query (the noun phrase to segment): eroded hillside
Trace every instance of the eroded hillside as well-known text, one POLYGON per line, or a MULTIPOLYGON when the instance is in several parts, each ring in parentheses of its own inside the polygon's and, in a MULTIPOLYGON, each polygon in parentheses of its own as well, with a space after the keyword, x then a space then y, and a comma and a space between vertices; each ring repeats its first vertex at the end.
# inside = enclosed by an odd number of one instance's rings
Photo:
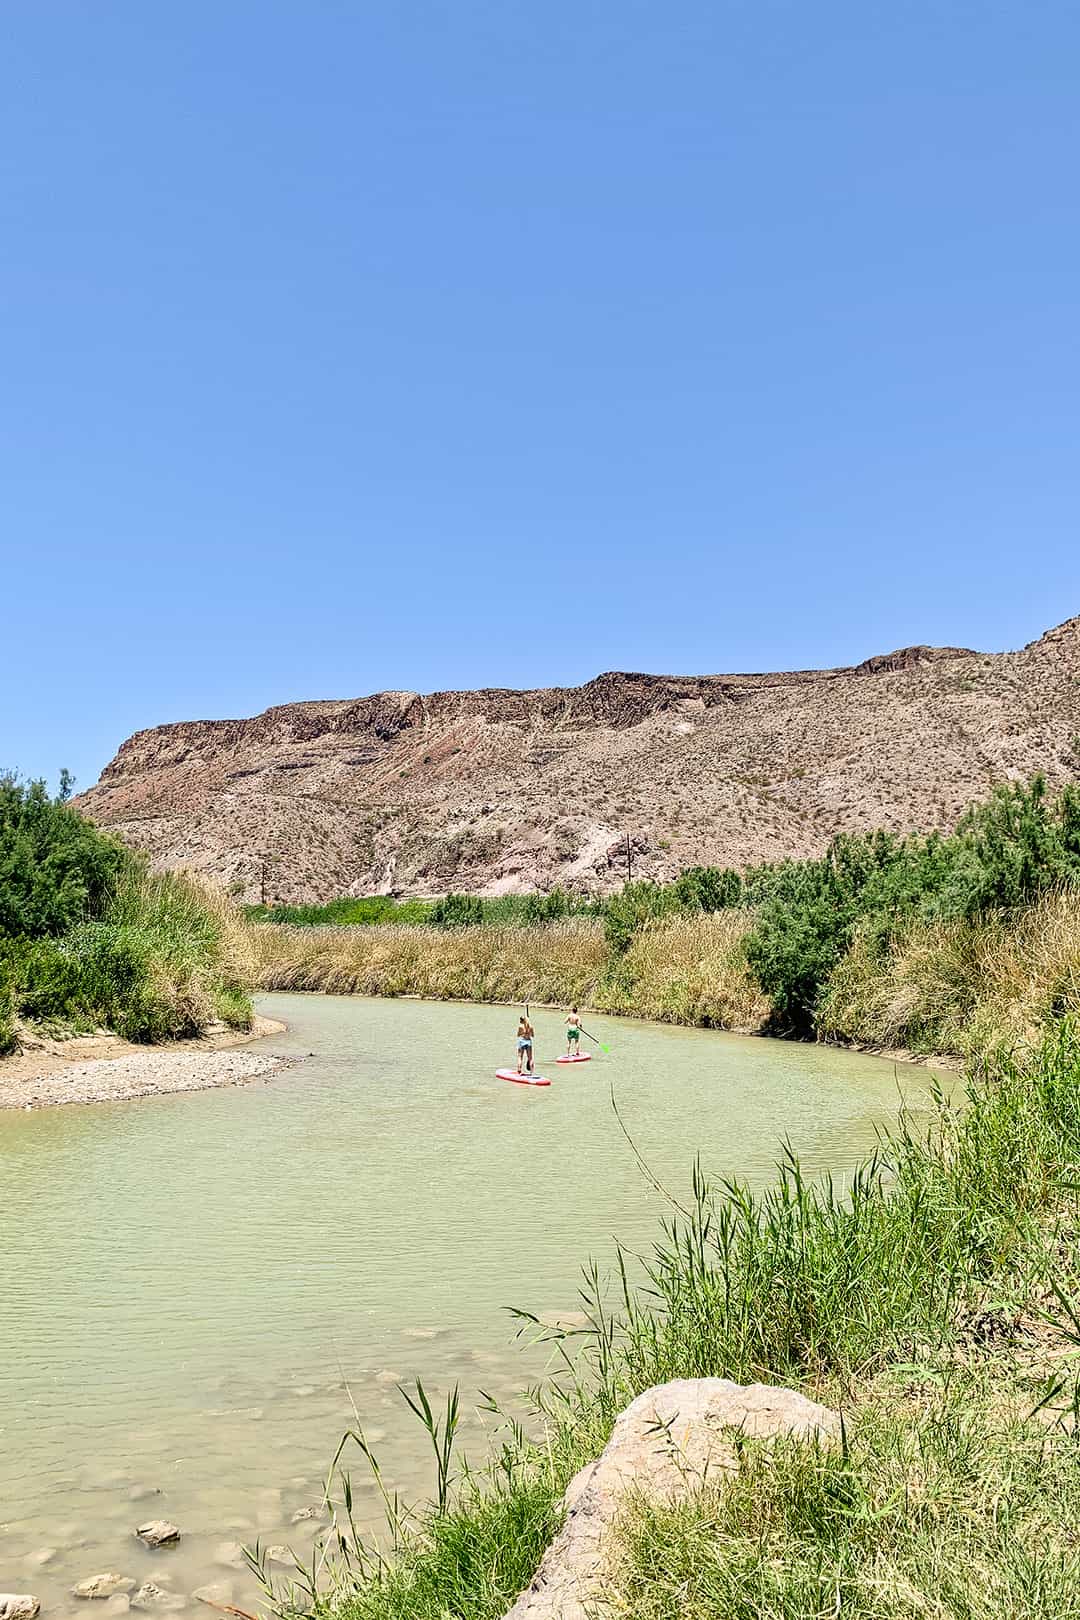
POLYGON ((899 830, 945 828, 994 782, 1044 771, 1052 782, 1076 771, 1080 727, 1080 619, 1071 619, 1018 653, 982 654, 955 648, 910 647, 843 669, 755 675, 665 676, 607 673, 579 688, 434 693, 382 692, 362 699, 288 704, 246 720, 191 721, 139 732, 126 742, 81 803, 88 814, 147 851, 159 867, 191 866, 238 887, 251 899, 312 901, 352 892, 440 893, 455 886, 489 894, 565 883, 592 890, 613 888, 625 876, 628 834, 634 876, 668 877, 693 862, 731 864, 819 853, 834 832, 884 826, 899 830))

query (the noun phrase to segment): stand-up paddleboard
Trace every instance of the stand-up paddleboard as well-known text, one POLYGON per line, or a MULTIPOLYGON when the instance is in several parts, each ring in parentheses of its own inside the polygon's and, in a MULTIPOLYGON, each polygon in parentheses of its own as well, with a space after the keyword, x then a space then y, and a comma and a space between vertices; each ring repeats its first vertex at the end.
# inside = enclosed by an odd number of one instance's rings
POLYGON ((581 1053, 576 1055, 561 1055, 557 1057, 556 1062, 562 1064, 569 1064, 586 1062, 591 1061, 592 1053, 581 1053))
POLYGON ((537 1086, 549 1086, 551 1083, 550 1079, 536 1074, 520 1073, 515 1070, 501 1069, 496 1071, 496 1077, 506 1081, 521 1084, 537 1086))

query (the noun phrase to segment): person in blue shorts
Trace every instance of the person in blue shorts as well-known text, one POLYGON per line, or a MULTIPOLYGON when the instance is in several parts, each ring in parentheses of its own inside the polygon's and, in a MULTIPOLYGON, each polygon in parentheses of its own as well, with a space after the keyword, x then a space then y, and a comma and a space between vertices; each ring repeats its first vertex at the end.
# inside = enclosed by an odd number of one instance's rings
POLYGON ((517 1072, 520 1074, 524 1072, 531 1074, 533 1070, 533 1040, 535 1032, 526 1012, 521 1014, 517 1031, 517 1072))

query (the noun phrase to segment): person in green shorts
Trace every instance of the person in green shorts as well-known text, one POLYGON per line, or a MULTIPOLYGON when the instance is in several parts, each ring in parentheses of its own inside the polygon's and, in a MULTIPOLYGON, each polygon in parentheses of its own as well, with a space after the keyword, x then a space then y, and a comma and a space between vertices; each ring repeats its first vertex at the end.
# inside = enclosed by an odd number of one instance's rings
POLYGON ((567 1057, 578 1055, 580 1036, 580 1025, 577 1007, 572 1007, 565 1021, 567 1028, 567 1057))

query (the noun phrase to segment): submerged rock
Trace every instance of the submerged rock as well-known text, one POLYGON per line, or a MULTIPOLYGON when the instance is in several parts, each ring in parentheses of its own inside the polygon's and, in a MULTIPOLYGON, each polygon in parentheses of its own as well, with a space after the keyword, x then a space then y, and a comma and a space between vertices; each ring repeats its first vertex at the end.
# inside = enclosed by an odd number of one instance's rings
POLYGON ((142 1581, 142 1586, 131 1595, 131 1608, 136 1609, 158 1609, 163 1610, 188 1608, 188 1599, 180 1596, 180 1592, 168 1592, 154 1581, 142 1581))
POLYGON ((36 1596, 29 1594, 0 1593, 0 1620, 34 1620, 40 1610, 40 1601, 36 1596))
POLYGON ((140 1610, 151 1609, 165 1611, 171 1611, 181 1609, 187 1606, 187 1600, 182 1595, 170 1592, 153 1582, 144 1582, 131 1597, 131 1607, 140 1610))
POLYGON ((81 1599, 107 1599, 118 1593, 127 1594, 134 1590, 136 1583, 134 1579, 112 1572, 105 1572, 80 1582, 71 1588, 72 1596, 81 1599))
POLYGON ((248 1566, 241 1543, 234 1541, 226 1541, 219 1544, 215 1550, 214 1563, 220 1566, 244 1571, 248 1566))
POLYGON ((737 1467, 735 1437, 773 1438, 781 1434, 830 1442, 840 1434, 837 1414, 794 1391, 759 1384, 743 1386, 721 1379, 677 1380, 645 1391, 618 1418, 604 1453, 575 1476, 565 1494, 566 1521, 543 1558, 534 1579, 504 1620, 585 1620, 593 1611, 606 1563, 606 1536, 627 1491, 654 1501, 675 1501, 737 1467))
POLYGON ((234 1583, 228 1580, 220 1580, 202 1585, 193 1591, 192 1597, 198 1601, 212 1606, 219 1605, 229 1605, 233 1602, 234 1594, 234 1583))
POLYGON ((173 1544, 179 1541, 181 1533, 178 1527, 164 1520, 155 1520, 136 1528, 135 1535, 152 1549, 173 1544))

